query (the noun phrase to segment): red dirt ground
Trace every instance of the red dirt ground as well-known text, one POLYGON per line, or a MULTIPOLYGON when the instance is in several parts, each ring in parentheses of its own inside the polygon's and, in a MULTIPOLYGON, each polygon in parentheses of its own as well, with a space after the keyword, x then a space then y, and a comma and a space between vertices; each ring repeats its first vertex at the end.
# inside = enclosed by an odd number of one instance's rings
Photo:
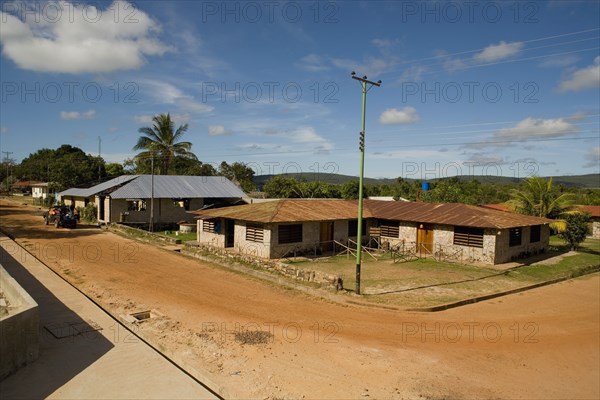
MULTIPOLYGON (((37 257, 116 315, 149 309, 157 310, 162 315, 140 324, 139 332, 190 371, 210 381, 229 398, 427 398, 600 399, 600 276, 596 274, 527 292, 437 313, 412 313, 333 303, 224 270, 148 244, 139 243, 96 228, 58 229, 44 225, 38 209, 2 199, 0 203, 0 225, 37 257), (262 344, 241 344, 236 335, 245 330, 269 332, 258 339, 268 339, 262 344)), ((16 258, 24 256, 15 248, 11 255, 16 258)))

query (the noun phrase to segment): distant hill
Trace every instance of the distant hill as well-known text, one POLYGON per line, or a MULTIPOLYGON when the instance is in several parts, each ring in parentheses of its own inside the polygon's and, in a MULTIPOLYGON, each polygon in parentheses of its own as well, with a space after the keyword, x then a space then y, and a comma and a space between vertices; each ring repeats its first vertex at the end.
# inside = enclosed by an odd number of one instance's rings
MULTIPOLYGON (((552 181, 556 185, 562 185, 570 187, 600 188, 600 174, 588 174, 586 175, 554 176, 552 181)), ((312 172, 308 173, 299 173, 281 174, 281 175, 295 178, 299 180, 309 181, 320 181, 333 184, 343 184, 346 182, 359 179, 359 177, 339 174, 323 173, 317 173, 312 172)), ((482 183, 497 184, 519 184, 524 178, 519 178, 499 176, 468 176, 458 176, 461 181, 477 180, 482 183)), ((365 177, 364 181, 366 185, 379 184, 392 184, 396 182, 396 179, 386 178, 371 178, 365 177)), ((260 175, 254 177, 254 183, 260 187, 275 175, 260 175)), ((451 179, 449 178, 441 178, 439 179, 432 179, 428 182, 433 182, 440 180, 451 179)), ((406 179, 404 180, 411 181, 416 179, 406 179)))

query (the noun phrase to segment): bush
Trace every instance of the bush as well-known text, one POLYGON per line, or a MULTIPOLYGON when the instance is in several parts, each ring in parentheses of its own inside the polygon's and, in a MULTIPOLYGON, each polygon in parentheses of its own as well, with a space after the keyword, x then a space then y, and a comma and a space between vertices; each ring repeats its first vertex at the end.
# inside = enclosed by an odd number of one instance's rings
POLYGON ((90 203, 84 207, 78 207, 77 209, 79 213, 81 221, 82 220, 88 222, 93 223, 97 222, 97 208, 94 204, 90 203))
POLYGON ((577 214, 566 215, 564 219, 566 223, 566 230, 557 235, 568 244, 572 250, 577 250, 579 244, 584 241, 589 232, 588 222, 590 218, 590 214, 584 213, 575 213, 577 214))

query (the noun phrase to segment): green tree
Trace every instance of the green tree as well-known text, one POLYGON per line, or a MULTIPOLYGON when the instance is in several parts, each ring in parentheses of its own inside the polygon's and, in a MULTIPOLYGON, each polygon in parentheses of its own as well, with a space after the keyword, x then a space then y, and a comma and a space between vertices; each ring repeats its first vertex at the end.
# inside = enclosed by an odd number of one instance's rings
POLYGON ((51 149, 41 149, 25 158, 16 169, 16 173, 19 179, 30 180, 36 180, 50 182, 55 190, 60 191, 69 188, 94 183, 101 179, 106 177, 105 164, 102 158, 87 154, 81 149, 65 144, 55 150, 51 149))
POLYGON ((552 178, 546 180, 540 177, 537 176, 526 179, 521 188, 511 190, 509 204, 518 212, 523 214, 554 219, 563 216, 573 209, 575 196, 570 192, 561 193, 553 187, 552 178))
POLYGON ((106 174, 109 177, 117 177, 122 175, 125 174, 124 166, 122 164, 116 163, 108 163, 110 164, 106 164, 105 168, 106 174))
POLYGON ((138 130, 142 135, 132 150, 144 150, 135 157, 146 161, 146 163, 154 157, 155 160, 158 164, 159 174, 169 174, 172 160, 177 157, 192 159, 197 159, 195 155, 191 150, 192 146, 191 142, 179 141, 188 128, 187 124, 181 125, 175 130, 173 121, 168 113, 154 116, 152 120, 154 124, 150 127, 143 127, 138 130))
POLYGON ((557 235, 568 244, 574 252, 585 239, 589 232, 589 228, 588 223, 590 219, 590 214, 586 213, 578 213, 567 214, 563 217, 566 223, 566 229, 557 235))
POLYGON ((249 192, 257 189, 253 181, 254 175, 254 170, 243 163, 239 162, 234 162, 233 164, 229 164, 223 160, 219 167, 218 174, 227 178, 233 182, 239 185, 244 191, 249 192))
MULTIPOLYGON (((359 199, 359 180, 353 180, 347 182, 342 185, 340 192, 343 199, 359 199)), ((363 199, 369 196, 368 188, 363 185, 363 199)))
POLYGON ((300 197, 300 193, 299 186, 300 182, 295 178, 282 175, 276 175, 271 178, 264 184, 263 189, 267 197, 274 198, 296 198, 300 197))

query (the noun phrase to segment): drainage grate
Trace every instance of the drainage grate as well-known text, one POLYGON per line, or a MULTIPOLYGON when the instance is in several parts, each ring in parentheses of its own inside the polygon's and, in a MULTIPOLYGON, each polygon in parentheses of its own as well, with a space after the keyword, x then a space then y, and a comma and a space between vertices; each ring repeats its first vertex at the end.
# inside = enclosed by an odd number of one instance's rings
POLYGON ((136 322, 142 322, 151 318, 152 316, 151 312, 149 310, 147 311, 139 312, 131 314, 130 315, 138 321, 136 322))

